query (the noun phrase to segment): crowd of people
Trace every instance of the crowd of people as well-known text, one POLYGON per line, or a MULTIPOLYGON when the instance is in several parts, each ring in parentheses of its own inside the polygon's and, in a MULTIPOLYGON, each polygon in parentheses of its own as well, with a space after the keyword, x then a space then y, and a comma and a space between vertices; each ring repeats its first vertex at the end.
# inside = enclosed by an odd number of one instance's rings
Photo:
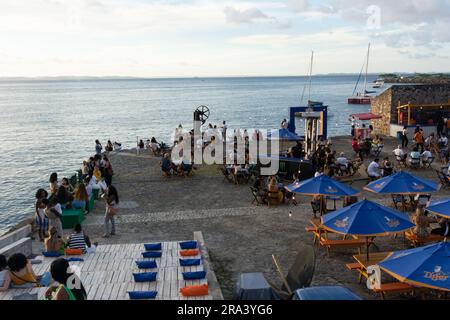
MULTIPOLYGON (((98 243, 92 243, 89 237, 84 231, 81 224, 76 224, 72 233, 65 238, 63 234, 62 219, 64 209, 78 209, 85 210, 85 214, 89 213, 88 203, 93 195, 93 190, 98 189, 101 197, 105 199, 104 238, 115 234, 115 217, 118 213, 119 199, 117 190, 112 184, 113 171, 112 166, 106 154, 115 148, 109 140, 104 154, 100 141, 95 140, 95 155, 84 161, 80 171, 82 175, 76 181, 74 186, 68 178, 57 179, 59 175, 55 172, 50 175, 48 190, 42 188, 37 191, 35 197, 35 224, 39 238, 43 245, 46 253, 55 253, 63 255, 66 249, 76 250, 83 254, 94 253, 98 243)), ((25 288, 51 285, 52 280, 56 281, 57 286, 51 286, 45 294, 45 299, 52 300, 84 300, 88 297, 82 283, 79 288, 69 288, 67 281, 74 276, 69 270, 69 265, 66 259, 54 259, 49 271, 38 277, 33 270, 31 261, 22 253, 12 254, 7 260, 5 256, 0 255, 0 291, 4 291, 10 288, 25 288)))
MULTIPOLYGON (((449 162, 450 152, 448 141, 448 134, 450 133, 438 127, 437 134, 437 138, 434 132, 431 132, 425 139, 423 130, 418 124, 412 133, 413 137, 414 147, 422 154, 428 150, 441 160, 442 163, 445 164, 449 162)), ((401 132, 401 149, 407 149, 409 144, 409 137, 408 139, 409 130, 406 125, 401 132)))
POLYGON ((89 202, 93 195, 94 190, 98 190, 99 196, 105 199, 106 203, 105 224, 105 237, 115 234, 115 222, 114 217, 116 213, 119 201, 117 189, 112 185, 112 181, 114 173, 112 166, 100 142, 96 139, 95 144, 95 155, 84 161, 80 169, 81 177, 75 178, 74 186, 69 179, 65 177, 60 181, 56 172, 51 174, 49 180, 49 187, 48 191, 42 188, 37 191, 35 197, 35 225, 38 231, 40 241, 53 244, 62 239, 63 235, 62 221, 63 209, 75 209, 84 210, 85 215, 89 214, 89 202))
MULTIPOLYGON (((173 175, 184 176, 189 175, 195 168, 190 160, 182 154, 178 155, 183 159, 174 160, 170 152, 176 147, 184 152, 186 144, 190 142, 191 160, 194 156, 195 150, 202 150, 211 145, 217 145, 216 148, 212 148, 213 152, 212 156, 215 156, 215 149, 223 147, 223 163, 233 163, 237 168, 233 171, 243 170, 247 170, 250 156, 249 149, 249 139, 257 140, 262 139, 262 135, 260 131, 256 130, 251 134, 246 130, 235 129, 233 132, 233 139, 227 140, 229 131, 227 127, 226 121, 223 121, 221 126, 214 125, 210 123, 200 137, 195 136, 194 129, 188 132, 184 130, 181 124, 175 129, 173 140, 174 139, 172 147, 161 150, 162 148, 153 151, 152 146, 148 147, 156 155, 162 155, 161 169, 164 176, 169 177, 173 175), (242 161, 237 161, 236 157, 239 147, 238 148, 239 141, 245 145, 245 152, 242 161), (227 143, 230 147, 233 143, 233 148, 227 148, 227 143), (242 162, 242 166, 237 164, 242 162)), ((153 148, 158 148, 154 143, 153 148)), ((231 169, 231 164, 227 170, 231 169)), ((153 142, 157 144, 156 140, 153 142)))

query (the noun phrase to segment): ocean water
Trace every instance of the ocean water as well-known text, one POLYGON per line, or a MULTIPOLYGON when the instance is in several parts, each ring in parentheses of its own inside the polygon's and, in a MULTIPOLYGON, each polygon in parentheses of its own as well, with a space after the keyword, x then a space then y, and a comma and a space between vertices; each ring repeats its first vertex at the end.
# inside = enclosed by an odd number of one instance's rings
MULTIPOLYGON (((108 139, 123 143, 125 148, 135 147, 137 136, 146 138, 154 136, 159 140, 168 141, 172 130, 181 122, 185 128, 192 128, 192 113, 200 105, 207 105, 212 113, 207 123, 219 124, 225 119, 230 127, 253 128, 278 128, 280 121, 288 116, 288 107, 306 104, 300 102, 303 88, 308 79, 304 77, 266 77, 262 78, 214 78, 62 81, 0 81, 0 234, 21 220, 33 214, 34 196, 36 190, 41 187, 48 188, 48 178, 51 172, 58 172, 59 177, 69 176, 79 169, 82 160, 94 153, 94 140, 98 138, 105 145, 108 139)), ((368 111, 370 106, 349 106, 345 101, 352 92, 358 76, 315 76, 312 83, 311 100, 322 101, 329 106, 329 135, 350 134, 349 114, 368 111)), ((377 77, 373 76, 368 79, 372 82, 377 77)))

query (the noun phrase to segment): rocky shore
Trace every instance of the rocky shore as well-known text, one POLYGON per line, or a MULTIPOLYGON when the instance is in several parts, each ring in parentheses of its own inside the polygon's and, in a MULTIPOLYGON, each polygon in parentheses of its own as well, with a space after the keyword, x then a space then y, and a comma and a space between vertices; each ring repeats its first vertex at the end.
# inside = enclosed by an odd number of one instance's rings
POLYGON ((380 78, 384 80, 386 83, 395 84, 450 84, 450 74, 419 74, 409 75, 403 76, 395 74, 387 74, 383 75, 380 75, 380 78))

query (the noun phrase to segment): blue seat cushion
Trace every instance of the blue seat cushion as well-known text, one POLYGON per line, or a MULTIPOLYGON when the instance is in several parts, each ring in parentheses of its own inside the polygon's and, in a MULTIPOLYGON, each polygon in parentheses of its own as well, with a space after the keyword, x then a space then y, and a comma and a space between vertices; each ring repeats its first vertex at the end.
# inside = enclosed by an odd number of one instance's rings
POLYGON ((162 253, 158 251, 145 251, 147 252, 142 252, 142 256, 145 258, 160 258, 162 255, 162 253))
POLYGON ((179 244, 182 250, 192 249, 196 249, 197 247, 197 241, 187 241, 183 242, 180 242, 179 244))
POLYGON ((197 266, 201 264, 201 259, 179 259, 180 265, 181 266, 197 266))
POLYGON ((63 255, 61 253, 57 251, 53 252, 42 251, 42 255, 45 257, 59 257, 63 255))
POLYGON ((198 272, 184 272, 182 273, 184 281, 185 280, 195 280, 204 279, 206 276, 206 271, 200 271, 198 272))
POLYGON ((162 244, 160 243, 155 243, 151 244, 144 244, 145 250, 148 251, 158 251, 162 250, 162 244))
POLYGON ((64 259, 68 262, 81 262, 85 260, 82 258, 72 257, 70 258, 69 258, 64 259))
POLYGON ((133 273, 133 275, 135 282, 151 282, 156 281, 157 276, 157 272, 148 272, 144 273, 133 273))
POLYGON ((142 261, 135 261, 138 268, 141 269, 150 269, 157 268, 157 264, 155 260, 146 260, 142 261))
POLYGON ((155 291, 129 291, 128 294, 129 294, 129 298, 134 300, 145 299, 155 299, 157 295, 157 292, 155 291))

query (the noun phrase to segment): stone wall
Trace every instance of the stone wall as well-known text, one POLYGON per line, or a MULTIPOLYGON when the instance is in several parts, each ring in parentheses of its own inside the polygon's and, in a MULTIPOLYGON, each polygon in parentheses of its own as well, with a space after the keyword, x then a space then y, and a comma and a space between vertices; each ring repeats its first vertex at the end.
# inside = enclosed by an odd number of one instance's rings
POLYGON ((446 84, 440 85, 394 85, 386 90, 378 96, 373 99, 371 107, 373 113, 381 115, 384 118, 372 121, 375 133, 386 135, 389 135, 389 127, 390 123, 398 123, 398 117, 397 108, 400 101, 401 106, 408 103, 415 104, 446 104, 450 102, 450 85, 446 84))
POLYGON ((389 125, 391 121, 392 97, 392 89, 387 89, 380 95, 373 99, 371 107, 372 113, 382 116, 382 119, 371 121, 374 128, 374 134, 389 135, 390 130, 389 125))

